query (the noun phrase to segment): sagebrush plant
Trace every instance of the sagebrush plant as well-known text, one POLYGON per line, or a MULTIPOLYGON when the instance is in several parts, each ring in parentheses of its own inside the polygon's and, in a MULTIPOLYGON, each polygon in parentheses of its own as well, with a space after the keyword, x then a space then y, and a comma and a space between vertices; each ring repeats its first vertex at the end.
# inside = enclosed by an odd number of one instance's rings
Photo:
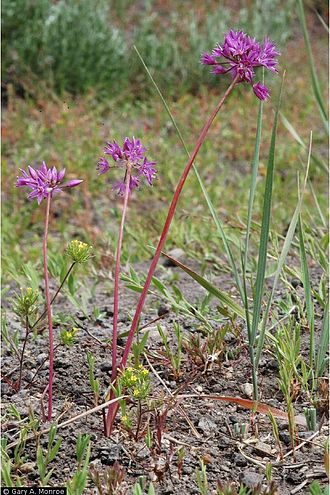
POLYGON ((31 191, 27 198, 31 200, 36 199, 39 205, 45 198, 46 204, 43 245, 43 263, 45 294, 46 306, 49 335, 49 371, 48 394, 48 413, 47 415, 49 422, 52 417, 52 403, 54 348, 53 326, 52 319, 51 301, 49 287, 48 254, 47 256, 48 235, 51 201, 54 194, 61 192, 63 188, 70 188, 78 186, 83 181, 79 179, 73 179, 63 183, 65 173, 65 169, 58 171, 56 167, 48 168, 44 160, 38 170, 29 165, 28 172, 20 168, 21 176, 17 177, 16 187, 28 187, 31 191))

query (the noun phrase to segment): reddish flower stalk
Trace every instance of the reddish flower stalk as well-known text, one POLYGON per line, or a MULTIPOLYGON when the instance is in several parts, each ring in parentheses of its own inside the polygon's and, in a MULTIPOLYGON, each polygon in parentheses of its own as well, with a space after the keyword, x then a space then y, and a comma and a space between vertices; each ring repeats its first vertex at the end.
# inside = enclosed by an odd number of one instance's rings
MULTIPOLYGON (((167 237, 170 226, 172 222, 178 201, 184 185, 190 170, 210 128, 216 116, 227 98, 239 80, 239 75, 237 74, 216 107, 213 111, 202 130, 194 149, 185 167, 173 196, 166 220, 152 261, 149 270, 144 286, 139 299, 126 343, 122 359, 120 363, 120 368, 124 368, 127 363, 136 330, 137 330, 139 321, 152 279, 167 237)), ((119 407, 118 402, 112 406, 111 415, 109 407, 106 428, 106 435, 110 436, 114 420, 119 407)))
POLYGON ((207 121, 197 141, 194 149, 186 165, 175 191, 161 235, 152 261, 149 270, 146 281, 139 299, 129 333, 121 362, 121 367, 125 367, 127 362, 134 336, 137 329, 140 317, 151 282, 168 234, 169 229, 172 222, 177 204, 184 185, 190 170, 201 147, 204 141, 208 131, 220 109, 238 81, 240 76, 236 75, 235 77, 218 104, 207 121))
MULTIPOLYGON (((27 171, 20 169, 22 175, 17 178, 16 187, 27 187, 32 190, 28 196, 30 200, 36 199, 39 205, 46 198, 46 204, 45 225, 43 241, 43 259, 45 287, 46 311, 48 320, 49 336, 49 384, 47 385, 48 393, 48 419, 50 422, 52 415, 52 398, 54 350, 52 318, 51 305, 58 292, 51 301, 49 290, 49 276, 48 271, 47 248, 50 205, 51 199, 53 194, 61 192, 63 188, 70 188, 78 186, 83 181, 78 179, 74 179, 64 183, 65 169, 57 171, 56 167, 48 168, 45 162, 43 162, 39 170, 29 166, 27 171)), ((38 322, 43 318, 43 314, 37 321, 38 322)), ((23 353, 25 349, 26 342, 24 342, 23 353)))
POLYGON ((43 241, 43 260, 44 270, 45 292, 45 297, 46 303, 48 324, 49 334, 49 374, 48 397, 48 421, 50 421, 52 417, 52 392, 53 388, 54 352, 53 328, 52 323, 51 301, 49 289, 49 284, 48 263, 47 254, 48 234, 49 218, 51 198, 51 193, 47 197, 45 220, 44 236, 43 241))

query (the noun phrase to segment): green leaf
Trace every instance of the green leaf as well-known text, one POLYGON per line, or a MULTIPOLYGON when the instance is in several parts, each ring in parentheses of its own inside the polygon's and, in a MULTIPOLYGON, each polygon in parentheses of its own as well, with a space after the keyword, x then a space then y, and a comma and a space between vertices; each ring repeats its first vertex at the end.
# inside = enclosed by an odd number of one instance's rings
POLYGON ((276 110, 273 125, 268 159, 266 181, 265 185, 263 209, 261 231, 259 245, 258 263, 253 306, 253 318, 249 342, 250 346, 254 344, 257 332, 261 310, 261 306, 264 289, 264 284, 267 255, 267 248, 269 233, 270 220, 272 196, 275 154, 276 137, 278 124, 278 118, 284 79, 284 76, 283 76, 276 108, 276 110))
POLYGON ((302 226, 301 215, 299 215, 298 226, 299 246, 300 250, 301 268, 302 278, 305 295, 306 309, 310 335, 309 358, 310 364, 311 369, 315 360, 315 346, 314 323, 314 307, 313 305, 311 287, 307 259, 305 247, 305 242, 303 230, 302 226))
POLYGON ((308 176, 310 165, 312 145, 312 132, 310 138, 309 149, 305 174, 301 194, 299 195, 297 205, 294 212, 285 238, 280 256, 278 260, 277 268, 274 276, 274 280, 271 292, 268 299, 262 323, 258 337, 258 342, 255 365, 258 366, 262 351, 266 332, 266 328, 268 316, 271 305, 279 279, 280 275, 285 263, 286 258, 293 240, 302 205, 304 193, 305 193, 308 176))
POLYGON ((329 347, 329 298, 326 305, 322 329, 317 351, 316 362, 316 377, 319 377, 323 375, 327 362, 328 357, 326 357, 329 347))
POLYGON ((180 268, 184 271, 203 287, 211 294, 219 299, 223 305, 227 307, 236 315, 244 319, 245 317, 245 310, 235 302, 234 302, 232 298, 224 292, 219 289, 210 282, 200 275, 188 267, 172 257, 163 252, 162 254, 168 258, 180 268))

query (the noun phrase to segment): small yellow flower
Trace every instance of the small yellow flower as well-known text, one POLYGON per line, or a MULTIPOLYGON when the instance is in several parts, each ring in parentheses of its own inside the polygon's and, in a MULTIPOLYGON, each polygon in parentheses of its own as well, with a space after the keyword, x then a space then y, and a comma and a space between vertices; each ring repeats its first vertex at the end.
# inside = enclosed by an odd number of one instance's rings
POLYGON ((140 393, 139 389, 134 389, 133 394, 134 397, 138 397, 140 394, 140 393))

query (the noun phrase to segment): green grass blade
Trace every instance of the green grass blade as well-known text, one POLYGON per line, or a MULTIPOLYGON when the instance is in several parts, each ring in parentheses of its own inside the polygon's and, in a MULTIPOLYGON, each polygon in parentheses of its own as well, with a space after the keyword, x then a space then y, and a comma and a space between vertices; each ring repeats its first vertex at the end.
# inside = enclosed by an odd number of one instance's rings
POLYGON ((317 12, 315 12, 317 16, 320 21, 320 22, 328 34, 330 34, 329 27, 326 23, 322 16, 316 11, 317 12))
POLYGON ((327 223, 320 206, 311 181, 309 179, 308 181, 308 185, 311 191, 312 196, 316 206, 317 210, 319 214, 322 225, 326 230, 327 228, 327 223))
MULTIPOLYGON (((210 197, 205 187, 202 179, 194 163, 193 169, 204 196, 209 209, 221 239, 224 245, 225 250, 231 269, 233 273, 236 285, 242 298, 244 294, 242 285, 232 251, 221 221, 217 214, 210 197)), ((134 48, 145 70, 157 92, 172 123, 188 157, 190 156, 190 154, 180 130, 168 105, 164 97, 152 75, 148 67, 138 49, 135 45, 134 48)))
POLYGON ((255 195, 259 161, 260 147, 262 128, 263 102, 264 101, 260 100, 257 122, 257 126, 255 142, 254 155, 252 163, 251 177, 251 181, 249 193, 247 221, 244 254, 242 265, 243 278, 244 296, 243 300, 246 312, 246 319, 249 341, 251 340, 251 328, 249 316, 249 311, 247 290, 246 277, 246 269, 248 261, 249 244, 251 229, 253 207, 255 195))
POLYGON ((161 253, 165 256, 197 282, 211 294, 217 298, 222 304, 230 309, 235 315, 245 319, 245 310, 239 305, 227 294, 219 289, 206 279, 179 261, 165 253, 161 253))
POLYGON ((328 299, 326 307, 320 339, 318 346, 317 354, 316 359, 316 378, 317 378, 323 375, 326 365, 326 357, 329 347, 329 299, 328 299))
POLYGON ((268 299, 262 322, 259 330, 258 339, 258 343, 256 353, 256 361, 255 359, 256 366, 258 366, 263 348, 266 331, 266 328, 268 316, 271 305, 280 276, 282 270, 284 266, 286 258, 293 240, 302 206, 303 198, 306 188, 311 159, 312 143, 312 132, 310 138, 309 149, 306 168, 305 175, 301 192, 298 197, 298 201, 289 226, 283 245, 274 276, 274 280, 271 292, 268 299))
POLYGON ((283 76, 276 109, 272 131, 267 168, 263 208, 261 231, 259 245, 258 263, 255 289, 252 326, 251 331, 251 340, 250 345, 253 345, 255 340, 258 327, 261 310, 261 306, 264 289, 264 283, 266 266, 267 252, 267 248, 269 233, 271 207, 273 184, 274 166, 276 138, 277 131, 279 110, 284 78, 283 76))
POLYGON ((299 215, 298 226, 298 233, 300 250, 301 266, 301 272, 303 284, 305 295, 306 309, 310 335, 309 358, 309 364, 312 369, 315 361, 315 346, 314 323, 314 310, 310 280, 306 253, 305 246, 305 242, 301 218, 301 215, 299 215))
MULTIPOLYGON (((295 140, 304 150, 305 150, 309 149, 307 145, 298 133, 297 131, 288 119, 280 112, 282 122, 292 136, 295 140)), ((311 161, 324 172, 329 175, 329 170, 326 162, 319 157, 314 154, 311 157, 311 161)))
POLYGON ((310 70, 313 90, 315 98, 317 102, 322 119, 327 133, 328 133, 328 118, 326 110, 326 105, 324 102, 313 58, 312 50, 306 23, 303 2, 302 0, 296 0, 299 20, 302 28, 307 54, 310 70))

